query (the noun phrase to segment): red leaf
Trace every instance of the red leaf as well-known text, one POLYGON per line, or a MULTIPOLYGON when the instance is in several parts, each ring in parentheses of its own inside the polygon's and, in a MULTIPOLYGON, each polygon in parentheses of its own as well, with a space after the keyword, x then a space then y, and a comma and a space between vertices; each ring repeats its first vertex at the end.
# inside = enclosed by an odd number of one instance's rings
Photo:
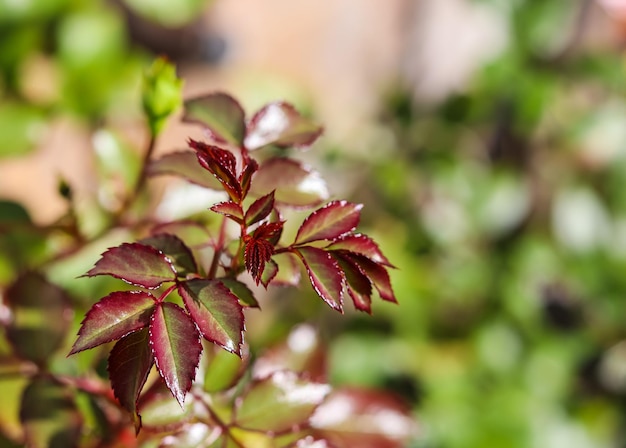
POLYGON ((94 267, 83 276, 109 275, 123 280, 131 284, 148 288, 156 288, 164 282, 176 280, 176 272, 171 262, 165 255, 155 248, 140 243, 125 243, 119 246, 111 248, 102 254, 102 258, 96 263, 94 267))
POLYGON ((250 190, 252 177, 255 172, 259 169, 258 163, 253 159, 248 159, 248 160, 239 178, 239 183, 241 187, 242 194, 242 198, 245 198, 250 190))
POLYGON ((349 234, 341 237, 328 246, 327 247, 328 250, 345 250, 357 254, 362 255, 377 263, 390 267, 394 267, 383 254, 377 244, 368 236, 361 234, 349 234))
POLYGON ((216 146, 212 146, 189 138, 189 146, 196 151, 198 160, 201 165, 215 176, 220 182, 233 201, 238 202, 242 199, 242 191, 236 173, 236 160, 234 155, 230 152, 216 146))
POLYGON ((70 297, 64 290, 50 282, 39 273, 28 272, 23 274, 11 285, 6 289, 5 294, 6 303, 11 310, 11 318, 6 326, 6 336, 14 351, 20 358, 31 361, 40 366, 45 365, 49 358, 62 346, 73 317, 70 297))
POLYGON ((252 182, 251 190, 254 194, 259 196, 267 194, 275 189, 275 200, 280 203, 299 207, 305 207, 317 205, 328 199, 329 193, 325 182, 318 173, 298 161, 287 158, 273 158, 262 163, 252 182))
POLYGON ((379 293, 382 299, 390 302, 397 303, 397 300, 393 291, 389 275, 385 267, 372 261, 364 256, 356 255, 344 255, 356 263, 368 277, 379 293))
POLYGON ((342 257, 335 253, 333 253, 345 275, 347 283, 347 290, 351 298, 356 309, 371 314, 371 306, 372 284, 361 268, 353 261, 349 258, 342 257))
POLYGON ((148 166, 148 174, 153 176, 158 175, 173 175, 181 177, 200 186, 219 191, 223 189, 222 185, 215 176, 209 173, 198 163, 198 159, 196 153, 192 151, 179 151, 164 155, 160 159, 151 161, 148 166))
POLYGON ((282 102, 274 102, 265 106, 256 113, 248 124, 245 145, 250 151, 271 144, 283 147, 293 146, 304 147, 311 145, 322 133, 322 127, 303 117, 292 105, 282 102))
POLYGON ((361 204, 355 204, 345 201, 334 201, 317 210, 307 217, 299 229, 295 240, 295 244, 302 244, 313 241, 328 239, 334 239, 354 230, 359 223, 360 217, 361 204))
POLYGON ((188 274, 197 273, 197 265, 191 251, 180 238, 171 234, 161 233, 143 239, 138 242, 151 246, 159 250, 169 258, 173 265, 178 275, 183 277, 188 274))
POLYGON ((266 264, 260 279, 261 284, 267 289, 269 285, 275 278, 278 272, 278 265, 271 258, 266 264))
POLYGON ((333 391, 330 395, 316 410, 310 420, 316 434, 339 446, 366 448, 398 448, 406 446, 407 442, 416 435, 416 425, 410 414, 409 408, 393 396, 386 393, 369 390, 352 388, 333 391))
POLYGON ((330 386, 305 380, 299 377, 296 373, 288 371, 274 372, 269 378, 254 382, 248 392, 244 394, 236 407, 235 414, 236 425, 245 429, 271 432, 275 434, 292 430, 300 426, 305 426, 318 405, 323 401, 330 391, 330 386))
POLYGON ((257 285, 261 282, 263 272, 265 268, 265 264, 269 261, 275 250, 274 247, 281 235, 283 226, 283 222, 275 222, 271 223, 265 223, 260 226, 250 235, 246 236, 245 243, 244 257, 246 268, 254 278, 257 285))
POLYGON ((213 212, 224 215, 232 219, 238 223, 242 223, 244 218, 244 214, 241 206, 236 203, 231 201, 217 203, 209 209, 213 211, 213 212))
POLYGON ((302 260, 308 273, 311 284, 318 295, 332 308, 342 312, 344 276, 336 260, 325 250, 313 247, 300 247, 296 252, 302 260))
POLYGON ((228 287, 218 280, 193 279, 182 283, 178 289, 191 316, 206 339, 219 345, 231 352, 241 355, 241 345, 243 341, 244 319, 242 308, 237 297, 228 287))
POLYGON ((128 334, 148 326, 150 321, 150 317, 155 307, 154 296, 148 292, 132 291, 121 291, 111 293, 92 306, 83 320, 75 343, 69 355, 91 348, 104 343, 119 339, 128 334))
POLYGON ((233 98, 226 94, 218 92, 201 97, 191 99, 184 102, 184 106, 185 112, 183 117, 183 121, 202 125, 211 133, 211 137, 217 142, 233 144, 238 147, 242 145, 245 132, 245 114, 239 103, 233 98))
POLYGON ((167 302, 162 302, 157 306, 150 323, 150 345, 157 367, 169 390, 182 407, 184 402, 186 393, 190 390, 199 361, 202 348, 200 341, 200 335, 192 319, 177 305, 167 302))
POLYGON ((137 433, 141 425, 141 420, 137 412, 137 404, 140 392, 145 384, 153 363, 153 356, 150 345, 148 327, 124 337, 116 343, 110 353, 108 361, 108 370, 112 388, 115 396, 123 407, 133 415, 137 433))
POLYGON ((264 219, 269 216, 273 209, 274 205, 274 190, 272 192, 266 195, 259 198, 254 202, 249 207, 245 214, 245 223, 249 226, 258 222, 264 219))

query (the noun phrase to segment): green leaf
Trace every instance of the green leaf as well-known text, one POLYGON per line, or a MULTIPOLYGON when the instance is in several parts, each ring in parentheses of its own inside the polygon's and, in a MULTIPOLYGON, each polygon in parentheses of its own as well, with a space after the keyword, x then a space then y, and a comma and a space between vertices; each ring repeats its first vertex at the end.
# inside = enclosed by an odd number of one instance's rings
POLYGON ((179 292, 190 314, 203 335, 206 339, 219 345, 229 351, 240 355, 244 328, 244 318, 242 307, 239 303, 237 296, 232 293, 230 289, 218 280, 194 279, 180 283, 179 292))
POLYGON ((24 359, 29 360, 39 365, 45 365, 47 361, 62 345, 70 325, 72 317, 72 311, 70 299, 66 292, 57 286, 49 282, 39 273, 30 272, 22 275, 13 284, 9 286, 5 293, 6 302, 12 312, 12 318, 6 329, 6 335, 17 355, 24 359))
POLYGON ((24 224, 28 224, 33 223, 28 212, 22 205, 16 202, 5 200, 0 200, 0 224, 18 224, 16 223, 24 224))
POLYGON ((83 276, 109 275, 123 280, 131 284, 148 288, 156 288, 164 282, 176 280, 176 272, 170 260, 162 253, 153 247, 137 243, 125 243, 116 247, 110 248, 102 254, 102 257, 91 270, 83 276))
POLYGON ((200 335, 192 319, 185 313, 183 309, 173 303, 163 302, 156 309, 152 317, 150 328, 150 344, 157 367, 169 390, 183 408, 186 393, 190 390, 196 371, 202 350, 202 346, 200 342, 200 335))
POLYGON ((200 165, 196 153, 192 151, 179 151, 167 154, 156 160, 152 160, 148 166, 148 174, 152 176, 161 175, 174 175, 185 179, 190 182, 213 190, 222 191, 223 187, 219 180, 200 165))
POLYGON ((143 239, 138 242, 155 248, 159 250, 171 260, 174 268, 179 276, 184 277, 189 274, 197 273, 197 265, 191 251, 180 238, 171 234, 161 233, 143 239))
POLYGON ((292 371, 279 371, 264 379, 254 382, 249 390, 242 397, 235 410, 235 425, 245 429, 279 433, 292 430, 297 427, 306 425, 310 416, 329 393, 331 389, 327 384, 311 382, 302 378, 292 371))
POLYGON ((204 390, 209 393, 213 393, 226 390, 234 386, 244 374, 249 364, 249 355, 248 350, 240 357, 230 352, 221 349, 214 345, 205 351, 206 362, 207 366, 205 370, 204 383, 204 390))
POLYGON ((182 81, 177 78, 175 67, 164 58, 157 58, 144 75, 142 97, 143 110, 147 118, 151 133, 154 136, 158 135, 169 116, 177 109, 181 102, 181 97, 182 81))
POLYGON ((187 122, 199 124, 206 128, 210 133, 214 141, 218 143, 226 143, 239 147, 242 145, 245 132, 245 113, 240 105, 235 99, 228 95, 223 93, 214 93, 205 96, 192 99, 185 101, 184 105, 185 111, 183 120, 187 122))
POLYGON ((115 397, 119 400, 120 404, 132 414, 134 419, 136 432, 141 428, 141 419, 137 411, 137 404, 140 392, 145 384, 153 364, 153 356, 150 345, 148 327, 124 337, 115 344, 109 356, 108 363, 108 371, 115 397))
POLYGON ((245 145, 251 151, 271 144, 282 147, 296 146, 302 148, 310 145, 322 134, 322 127, 304 117, 290 104, 283 102, 274 102, 265 106, 255 114, 248 125, 245 145))
POLYGON ((89 349, 101 344, 122 338, 128 334, 148 326, 155 306, 155 297, 150 293, 138 291, 121 291, 114 292, 97 302, 86 314, 78 334, 79 336, 69 354, 74 354, 83 350, 89 349))
POLYGON ((72 398, 72 393, 69 388, 50 377, 41 375, 34 378, 23 393, 20 414, 25 433, 26 445, 31 448, 60 448, 78 446, 82 426, 81 417, 72 398))
POLYGON ((218 279, 239 299, 240 306, 246 307, 259 308, 259 304, 252 292, 244 283, 235 279, 227 278, 222 278, 218 279))

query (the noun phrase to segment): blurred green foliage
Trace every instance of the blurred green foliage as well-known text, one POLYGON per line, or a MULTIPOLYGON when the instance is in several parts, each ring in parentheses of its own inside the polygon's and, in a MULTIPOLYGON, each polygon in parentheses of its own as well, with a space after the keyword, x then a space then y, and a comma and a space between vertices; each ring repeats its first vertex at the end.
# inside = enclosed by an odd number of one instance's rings
MULTIPOLYGON (((400 306, 375 305, 373 318, 353 313, 339 318, 313 300, 302 300, 303 291, 278 290, 275 303, 258 316, 248 339, 254 351, 284 338, 295 323, 314 318, 329 343, 331 378, 335 384, 358 384, 391 389, 411 402, 422 431, 413 448, 622 447, 626 438, 626 347, 626 298, 626 109, 623 56, 617 51, 569 47, 580 3, 563 0, 482 1, 500 6, 511 26, 511 41, 505 51, 478 73, 468 88, 435 107, 414 102, 408 89, 392 89, 376 125, 393 136, 386 146, 364 155, 343 153, 329 162, 329 170, 359 172, 352 199, 364 202, 364 231, 374 237, 398 269, 391 274, 400 306)), ((107 3, 62 0, 0 1, 0 157, 23 155, 35 146, 45 122, 59 113, 73 113, 95 128, 113 114, 139 114, 138 80, 148 58, 130 45, 121 15, 107 3), (33 95, 24 75, 35 62, 53 79, 52 94, 33 95)), ((38 265, 66 243, 64 237, 45 238, 19 205, 3 201, 0 206, 0 282, 4 287, 22 270, 38 265)), ((78 328, 82 312, 107 291, 120 288, 106 279, 77 280, 102 249, 129 238, 122 230, 85 249, 78 257, 47 267, 47 275, 72 292, 77 309, 72 329, 78 328)), ((103 154, 114 154, 99 165, 103 179, 116 173, 128 189, 137 174, 139 162, 108 130, 98 129, 103 154)), ((21 385, 13 379, 0 382, 4 398, 0 418, 0 431, 13 439, 20 432, 16 412, 21 385)), ((103 377, 102 352, 65 359, 60 351, 51 362, 52 368, 78 375, 97 363, 103 377)), ((183 21, 197 13, 200 2, 190 0, 179 19, 158 8, 145 15, 183 21)), ((83 226, 95 234, 107 218, 105 206, 94 205, 83 212, 97 216, 83 226)), ((133 0, 130 7, 141 10, 148 2, 133 0)), ((37 386, 57 392, 46 379, 37 386)), ((2 340, 0 354, 8 356, 7 342, 2 340)))

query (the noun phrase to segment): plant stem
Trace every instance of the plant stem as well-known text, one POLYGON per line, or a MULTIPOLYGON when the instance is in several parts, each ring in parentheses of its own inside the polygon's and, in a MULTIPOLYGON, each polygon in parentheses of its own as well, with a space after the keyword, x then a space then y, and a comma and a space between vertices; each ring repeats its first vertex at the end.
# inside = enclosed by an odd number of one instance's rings
POLYGON ((227 218, 223 218, 221 223, 217 241, 216 240, 215 250, 210 268, 207 277, 211 279, 215 277, 219 266, 219 260, 223 252, 226 230, 227 218))

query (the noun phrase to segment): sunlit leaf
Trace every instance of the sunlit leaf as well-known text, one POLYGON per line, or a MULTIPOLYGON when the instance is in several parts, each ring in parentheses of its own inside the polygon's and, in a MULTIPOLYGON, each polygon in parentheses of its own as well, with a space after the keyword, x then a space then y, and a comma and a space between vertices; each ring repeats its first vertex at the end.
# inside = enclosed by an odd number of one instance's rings
POLYGON ((141 420, 137 411, 137 404, 140 392, 145 384, 153 364, 153 356, 150 345, 148 327, 124 337, 116 343, 110 353, 108 361, 108 370, 112 388, 115 396, 123 407, 132 413, 137 433, 141 425, 141 420))
POLYGON ((320 240, 332 240, 354 230, 359 223, 360 217, 361 204, 355 204, 345 201, 333 201, 309 215, 300 227, 295 239, 295 244, 302 244, 313 241, 320 240))
POLYGON ((348 254, 349 255, 343 255, 344 258, 348 258, 355 262, 367 276, 378 291, 382 299, 390 302, 397 303, 388 272, 385 267, 372 261, 364 256, 348 254))
POLYGON ((179 291, 190 314, 203 335, 206 339, 219 345, 229 351, 240 354, 244 328, 244 317, 242 308, 236 295, 219 280, 194 279, 181 283, 179 291))
POLYGON ((270 377, 254 382, 249 390, 242 397, 235 410, 235 422, 237 426, 246 429, 278 433, 290 430, 307 424, 309 418, 331 390, 329 385, 309 381, 301 378, 296 373, 287 371, 274 372, 270 377))
POLYGON ((210 208, 213 212, 221 214, 230 218, 239 223, 242 223, 244 219, 244 214, 241 206, 236 203, 231 201, 221 202, 214 205, 210 208))
POLYGON ((25 432, 26 444, 29 448, 44 448, 53 447, 57 448, 78 446, 78 442, 81 434, 82 420, 72 396, 72 391, 67 387, 51 377, 42 375, 35 377, 25 389, 22 398, 20 416, 25 432))
POLYGON ((344 279, 343 274, 338 264, 331 254, 322 249, 311 247, 301 247, 295 252, 299 255, 305 266, 311 283, 317 294, 332 308, 341 312, 343 300, 343 287, 344 279))
POLYGON ((287 158, 272 158, 262 163, 253 179, 251 190, 257 196, 267 195, 275 189, 275 200, 280 203, 298 207, 315 206, 328 199, 329 193, 325 182, 320 175, 309 167, 295 160, 287 158))
POLYGON ((200 341, 200 335, 192 319, 179 307, 172 303, 164 302, 157 307, 152 317, 150 328, 150 344, 158 370, 172 394, 182 407, 187 393, 190 389, 195 375, 202 349, 200 341))
POLYGON ((269 216, 273 209, 274 205, 274 190, 268 194, 259 198, 254 202, 249 207, 245 214, 245 223, 249 226, 258 222, 264 219, 269 216))
POLYGON ((65 291, 48 281, 39 273, 30 272, 22 275, 5 291, 6 303, 12 312, 12 318, 6 329, 6 336, 18 356, 24 359, 32 361, 39 365, 44 365, 49 358, 63 343, 72 319, 72 311, 70 299, 65 291))
POLYGON ((187 122, 200 124, 204 127, 211 133, 211 137, 218 143, 228 143, 238 147, 242 145, 245 132, 245 114, 241 106, 235 99, 228 95, 223 93, 214 93, 205 96, 191 99, 184 102, 185 111, 183 120, 187 122))
POLYGON ((198 269, 195 260, 191 251, 183 241, 175 235, 170 234, 161 233, 143 239, 138 242, 158 249, 168 257, 172 263, 174 268, 179 276, 186 276, 187 274, 196 273, 198 269))
POLYGON ((84 318, 75 343, 69 355, 97 346, 104 343, 119 339, 130 333, 148 326, 151 315, 155 307, 155 297, 150 293, 138 291, 121 291, 112 293, 93 305, 84 318))
POLYGON ((320 436, 339 446, 366 448, 399 448, 404 447, 410 438, 416 435, 416 425, 410 414, 409 408, 389 394, 370 390, 356 389, 343 389, 332 392, 328 398, 317 408, 310 422, 320 436))
POLYGON ((393 267, 386 257, 385 257, 376 243, 368 236, 361 234, 349 234, 341 237, 328 246, 327 247, 328 250, 344 250, 364 256, 375 262, 386 266, 393 267))
POLYGON ((214 190, 221 191, 223 186, 216 177, 210 173, 199 164, 196 153, 192 151, 180 151, 167 154, 156 160, 152 160, 148 166, 148 173, 153 176, 158 175, 174 175, 185 179, 198 185, 214 190))
POLYGON ((170 260, 158 250, 150 246, 137 243, 125 243, 119 246, 111 248, 102 254, 102 258, 83 276, 109 275, 123 280, 131 284, 148 288, 155 288, 167 281, 175 281, 176 273, 170 260))
POLYGON ((245 284, 235 279, 227 278, 222 278, 218 280, 223 283, 238 299, 240 304, 245 307, 259 308, 259 304, 252 292, 245 284))
POLYGON ((368 277, 358 265, 350 259, 336 256, 338 262, 345 275, 347 284, 347 290, 351 298, 356 309, 371 314, 371 306, 372 284, 368 277))
POLYGON ((301 115, 292 105, 284 102, 274 102, 265 106, 254 115, 248 124, 245 145, 250 151, 271 144, 283 147, 293 146, 304 147, 311 145, 322 133, 322 127, 301 115))
POLYGON ((213 174, 222 185, 233 201, 238 202, 243 198, 242 189, 236 174, 236 160, 234 156, 231 152, 215 146, 205 144, 205 143, 189 139, 189 146, 196 151, 197 157, 200 165, 213 174))

